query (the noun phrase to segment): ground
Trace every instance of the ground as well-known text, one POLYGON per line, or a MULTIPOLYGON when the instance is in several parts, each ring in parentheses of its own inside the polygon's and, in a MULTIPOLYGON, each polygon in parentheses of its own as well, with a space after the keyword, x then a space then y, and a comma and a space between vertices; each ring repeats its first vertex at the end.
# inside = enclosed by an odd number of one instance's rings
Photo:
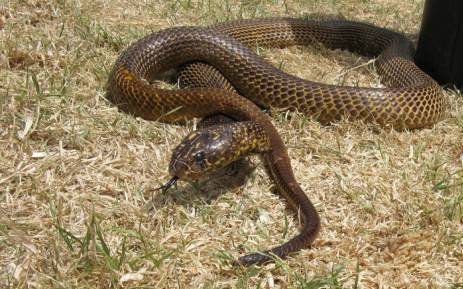
MULTIPOLYGON (((429 129, 399 132, 369 124, 344 121, 325 127, 303 115, 274 112, 274 123, 288 147, 296 177, 322 217, 322 229, 312 248, 294 254, 286 260, 258 267, 242 268, 231 267, 229 262, 245 252, 268 248, 287 240, 298 230, 298 220, 282 199, 271 193, 271 183, 258 158, 253 157, 238 182, 229 181, 233 176, 207 183, 181 184, 162 195, 154 189, 168 179, 167 167, 172 149, 193 127, 193 123, 183 126, 144 121, 119 112, 105 98, 105 84, 114 60, 130 43, 152 31, 179 25, 205 25, 233 19, 270 16, 321 17, 325 15, 365 21, 402 32, 416 42, 424 3, 418 0, 335 1, 331 0, 259 0, 245 1, 195 0, 139 1, 75 0, 71 1, 3 0, 0 5, 0 287, 5 288, 409 288, 463 288, 463 99, 461 93, 449 86, 444 89, 449 101, 447 118, 429 129)), ((261 55, 284 70, 308 79, 335 84, 378 86, 378 78, 369 60, 344 51, 331 51, 318 47, 258 50, 261 55)))

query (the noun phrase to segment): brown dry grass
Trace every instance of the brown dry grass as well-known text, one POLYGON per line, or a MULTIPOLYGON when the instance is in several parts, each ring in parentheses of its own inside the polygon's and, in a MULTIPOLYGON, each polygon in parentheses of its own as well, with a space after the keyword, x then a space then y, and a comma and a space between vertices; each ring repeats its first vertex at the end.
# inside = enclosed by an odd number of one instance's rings
MULTIPOLYGON (((287 144, 297 178, 316 206, 322 218, 323 228, 313 248, 296 253, 286 261, 261 267, 231 268, 226 262, 245 251, 263 249, 287 240, 297 229, 297 221, 279 198, 269 193, 270 183, 258 160, 251 161, 248 179, 241 185, 183 184, 165 195, 153 195, 153 189, 167 178, 166 170, 171 150, 191 128, 143 121, 120 113, 104 99, 104 85, 111 65, 124 47, 144 34, 169 26, 208 24, 229 19, 282 15, 330 14, 370 22, 404 32, 416 41, 424 1, 377 0, 373 1, 267 1, 171 0, 167 1, 87 0, 74 1, 3 0, 0 7, 0 288, 102 288, 115 287, 138 288, 420 288, 462 288, 463 277, 463 100, 459 92, 448 90, 450 117, 430 129, 408 132, 396 132, 358 123, 341 122, 326 128, 299 115, 275 114, 275 123, 287 144)), ((366 61, 350 53, 321 50, 317 47, 262 51, 263 55, 287 71, 311 79, 332 83, 378 85, 375 73, 367 66, 351 69, 366 61)))

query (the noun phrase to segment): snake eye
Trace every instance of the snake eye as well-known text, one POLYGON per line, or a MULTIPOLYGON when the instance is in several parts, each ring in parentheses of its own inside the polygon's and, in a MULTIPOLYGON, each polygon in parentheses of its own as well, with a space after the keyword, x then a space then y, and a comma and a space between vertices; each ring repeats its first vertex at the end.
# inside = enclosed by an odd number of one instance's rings
POLYGON ((196 163, 202 167, 205 165, 205 153, 203 151, 199 151, 201 152, 197 152, 194 156, 194 159, 196 163))

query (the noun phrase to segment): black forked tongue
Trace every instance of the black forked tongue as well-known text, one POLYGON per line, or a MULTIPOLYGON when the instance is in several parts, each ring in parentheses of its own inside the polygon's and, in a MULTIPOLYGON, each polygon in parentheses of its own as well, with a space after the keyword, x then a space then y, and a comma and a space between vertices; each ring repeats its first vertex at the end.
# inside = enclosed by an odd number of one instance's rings
POLYGON ((173 177, 166 183, 160 187, 154 190, 161 190, 162 193, 164 193, 172 186, 177 183, 178 178, 179 177, 175 176, 173 177))

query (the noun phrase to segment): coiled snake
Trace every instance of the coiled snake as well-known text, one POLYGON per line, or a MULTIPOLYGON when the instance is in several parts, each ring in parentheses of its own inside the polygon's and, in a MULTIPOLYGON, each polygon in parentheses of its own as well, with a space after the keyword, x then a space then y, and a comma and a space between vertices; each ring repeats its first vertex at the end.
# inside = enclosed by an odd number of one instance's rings
MULTIPOLYGON (((279 191, 297 213, 302 216, 303 226, 300 233, 285 243, 268 251, 247 255, 240 258, 237 263, 247 265, 269 261, 271 253, 282 258, 294 251, 309 246, 316 236, 320 226, 319 217, 314 207, 295 180, 285 146, 273 125, 269 116, 258 107, 281 107, 301 111, 325 124, 344 118, 373 122, 398 129, 427 127, 435 123, 444 117, 445 100, 438 84, 413 63, 413 44, 401 34, 367 24, 342 20, 336 21, 316 21, 301 19, 271 18, 230 22, 208 27, 181 27, 165 29, 147 36, 128 47, 118 58, 110 75, 107 86, 107 98, 125 112, 147 119, 171 122, 189 118, 210 116, 219 113, 227 115, 237 121, 250 121, 245 126, 257 125, 268 141, 268 148, 260 150, 269 172, 279 191), (328 48, 346 49, 364 55, 377 57, 376 66, 387 88, 371 88, 338 86, 316 83, 293 76, 281 71, 250 50, 257 45, 267 47, 271 46, 308 45, 318 41, 328 48), (193 62, 207 63, 195 66, 189 71, 198 74, 193 86, 214 86, 210 87, 198 87, 175 90, 163 90, 149 82, 163 72, 193 62)), ((170 169, 175 179, 188 179, 187 166, 182 168, 171 163, 170 169)), ((194 137, 190 137, 186 143, 190 144, 194 137)))

